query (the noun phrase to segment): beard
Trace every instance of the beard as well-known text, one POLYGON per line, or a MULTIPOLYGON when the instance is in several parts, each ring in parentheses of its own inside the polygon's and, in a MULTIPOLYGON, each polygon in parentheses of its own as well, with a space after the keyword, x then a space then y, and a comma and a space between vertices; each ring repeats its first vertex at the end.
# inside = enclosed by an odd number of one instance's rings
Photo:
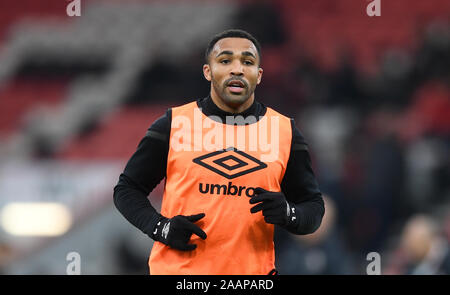
POLYGON ((211 75, 213 87, 216 93, 223 102, 228 105, 232 107, 236 107, 241 105, 247 101, 251 96, 254 92, 256 85, 249 87, 248 83, 247 83, 241 79, 237 78, 232 78, 228 79, 221 85, 214 79, 213 75, 211 75), (243 82, 245 86, 242 93, 233 93, 228 90, 228 82, 232 80, 239 80, 243 82))

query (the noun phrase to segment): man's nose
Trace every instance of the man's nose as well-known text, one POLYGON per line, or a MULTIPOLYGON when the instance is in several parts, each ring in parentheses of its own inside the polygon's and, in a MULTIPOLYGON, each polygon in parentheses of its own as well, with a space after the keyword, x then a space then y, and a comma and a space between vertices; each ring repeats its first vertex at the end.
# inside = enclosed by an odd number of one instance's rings
POLYGON ((231 70, 230 74, 234 76, 239 76, 243 75, 243 65, 238 61, 236 62, 234 62, 232 67, 231 70))

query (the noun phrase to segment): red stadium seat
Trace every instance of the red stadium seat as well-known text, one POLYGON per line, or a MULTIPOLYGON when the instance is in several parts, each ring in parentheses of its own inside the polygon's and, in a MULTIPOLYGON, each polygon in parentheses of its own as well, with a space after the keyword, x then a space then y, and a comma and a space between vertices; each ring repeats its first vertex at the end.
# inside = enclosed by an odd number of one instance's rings
POLYGON ((56 156, 57 158, 75 160, 86 160, 90 159, 105 160, 123 160, 129 158, 134 152, 141 138, 144 136, 147 129, 156 119, 164 114, 168 107, 163 105, 154 105, 156 106, 134 107, 127 107, 121 108, 118 112, 108 116, 92 131, 73 139, 66 143, 65 147, 56 156))

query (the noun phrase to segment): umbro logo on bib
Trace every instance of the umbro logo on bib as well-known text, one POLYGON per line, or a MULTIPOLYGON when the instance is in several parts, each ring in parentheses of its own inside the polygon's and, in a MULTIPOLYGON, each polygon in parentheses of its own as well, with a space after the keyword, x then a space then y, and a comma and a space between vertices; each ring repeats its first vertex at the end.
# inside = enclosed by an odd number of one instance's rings
POLYGON ((229 148, 209 153, 193 159, 193 162, 206 168, 228 179, 232 179, 244 175, 266 168, 268 165, 244 152, 230 146, 229 148))

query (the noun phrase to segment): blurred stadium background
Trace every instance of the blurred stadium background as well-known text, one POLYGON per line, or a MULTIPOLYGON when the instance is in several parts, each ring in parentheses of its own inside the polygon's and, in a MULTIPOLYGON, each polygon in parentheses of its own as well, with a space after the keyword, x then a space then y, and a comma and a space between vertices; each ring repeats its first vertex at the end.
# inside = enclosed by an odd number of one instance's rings
MULTIPOLYGON (((309 143, 315 169, 322 190, 326 197, 326 215, 322 227, 313 236, 293 237, 280 230, 276 232, 277 266, 282 274, 366 274, 368 252, 380 252, 382 274, 450 274, 450 23, 450 2, 446 0, 412 1, 405 0, 381 1, 381 16, 370 17, 366 14, 367 0, 179 1, 105 1, 81 0, 81 16, 67 17, 66 6, 71 2, 62 0, 0 0, 0 274, 66 274, 68 252, 81 254, 81 274, 147 274, 147 257, 153 242, 126 221, 112 205, 112 191, 126 162, 151 123, 169 107, 207 96, 209 86, 202 76, 203 52, 211 35, 229 28, 242 28, 254 34, 262 43, 264 78, 256 93, 257 99, 294 118, 309 143)), ((149 197, 159 207, 162 191, 160 185, 149 197)))

